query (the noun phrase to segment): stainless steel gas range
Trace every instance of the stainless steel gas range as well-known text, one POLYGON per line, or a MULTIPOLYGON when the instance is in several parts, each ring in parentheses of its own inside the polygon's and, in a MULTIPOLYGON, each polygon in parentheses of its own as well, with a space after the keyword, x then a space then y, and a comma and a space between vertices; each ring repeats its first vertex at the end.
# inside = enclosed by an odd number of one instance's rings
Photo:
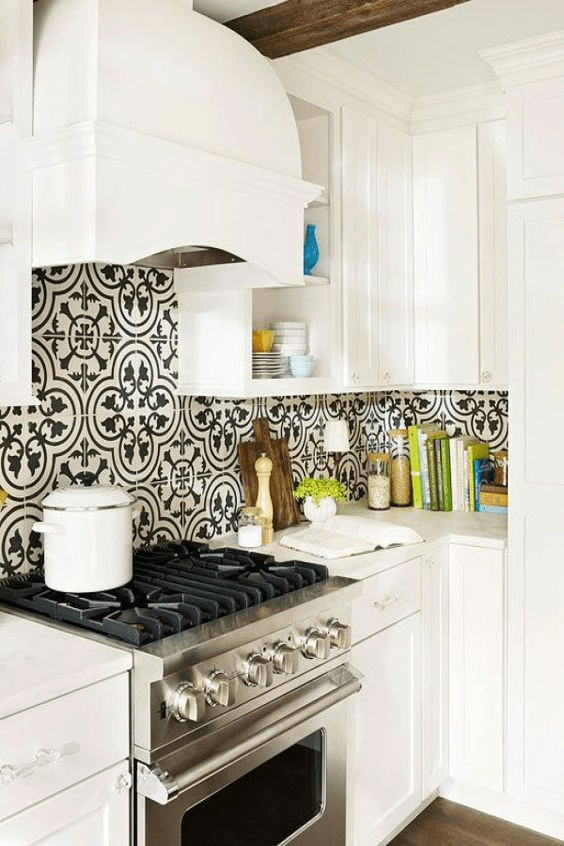
POLYGON ((40 573, 0 581, 0 601, 87 630, 96 637, 111 638, 133 650, 132 724, 136 774, 135 843, 139 846, 282 846, 344 846, 346 837, 346 743, 350 697, 360 689, 360 676, 349 664, 351 602, 360 592, 360 585, 352 580, 330 576, 323 565, 294 560, 281 562, 260 553, 184 541, 154 546, 134 554, 134 579, 124 587, 98 594, 68 595, 47 589, 40 573))

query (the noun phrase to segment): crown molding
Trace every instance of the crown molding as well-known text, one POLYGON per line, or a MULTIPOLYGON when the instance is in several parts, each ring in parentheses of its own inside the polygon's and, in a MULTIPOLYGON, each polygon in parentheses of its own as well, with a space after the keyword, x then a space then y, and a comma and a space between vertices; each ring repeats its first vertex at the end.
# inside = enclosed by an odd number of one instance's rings
POLYGON ((415 99, 411 128, 412 134, 416 134, 454 127, 470 123, 477 123, 504 118, 506 114, 506 99, 499 80, 489 83, 469 86, 433 95, 422 96, 415 99))
POLYGON ((353 100, 360 101, 379 117, 401 129, 408 130, 411 122, 413 107, 413 98, 400 89, 369 73, 323 48, 319 50, 275 60, 273 65, 283 82, 289 78, 295 79, 296 75, 309 84, 313 80, 324 86, 330 86, 333 92, 339 91, 338 97, 341 103, 353 100))
POLYGON ((496 74, 500 78, 504 88, 564 75, 564 29, 541 36, 485 50, 479 52, 480 57, 491 66, 496 74))

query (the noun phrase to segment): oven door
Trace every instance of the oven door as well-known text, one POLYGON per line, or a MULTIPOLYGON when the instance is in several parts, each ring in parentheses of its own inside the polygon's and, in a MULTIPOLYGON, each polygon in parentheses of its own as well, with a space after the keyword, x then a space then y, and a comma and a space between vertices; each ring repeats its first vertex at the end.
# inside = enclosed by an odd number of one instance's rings
POLYGON ((183 748, 151 765, 137 762, 137 846, 282 846, 344 846, 346 837, 346 744, 349 696, 361 689, 360 675, 348 665, 343 665, 221 728, 189 741, 183 748))

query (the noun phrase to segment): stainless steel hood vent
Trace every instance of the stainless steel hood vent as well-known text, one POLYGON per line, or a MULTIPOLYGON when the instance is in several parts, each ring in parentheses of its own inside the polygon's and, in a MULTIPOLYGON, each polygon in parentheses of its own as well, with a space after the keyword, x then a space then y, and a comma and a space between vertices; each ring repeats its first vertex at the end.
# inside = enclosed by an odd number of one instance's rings
MULTIPOLYGON (((270 63, 235 33, 194 11, 187 0, 42 0, 35 4, 34 29, 35 52, 33 137, 25 143, 33 180, 33 265, 38 266, 95 261, 120 264, 155 261, 184 267, 193 245, 204 245, 248 262, 265 278, 265 284, 297 284, 302 278, 303 207, 320 193, 320 187, 302 181, 298 134, 289 100, 270 63)), ((226 262, 225 270, 239 262, 226 262)))

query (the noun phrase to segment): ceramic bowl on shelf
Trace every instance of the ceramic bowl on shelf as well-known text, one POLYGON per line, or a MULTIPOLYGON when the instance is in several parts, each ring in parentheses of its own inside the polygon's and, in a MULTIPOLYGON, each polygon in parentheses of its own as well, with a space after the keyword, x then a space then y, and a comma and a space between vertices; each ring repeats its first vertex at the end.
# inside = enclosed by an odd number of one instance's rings
POLYGON ((252 335, 252 352, 269 352, 272 346, 274 336, 274 332, 271 330, 253 330, 252 335))
POLYGON ((305 378, 310 376, 313 370, 315 360, 313 355, 290 355, 288 359, 291 374, 296 378, 305 378))

